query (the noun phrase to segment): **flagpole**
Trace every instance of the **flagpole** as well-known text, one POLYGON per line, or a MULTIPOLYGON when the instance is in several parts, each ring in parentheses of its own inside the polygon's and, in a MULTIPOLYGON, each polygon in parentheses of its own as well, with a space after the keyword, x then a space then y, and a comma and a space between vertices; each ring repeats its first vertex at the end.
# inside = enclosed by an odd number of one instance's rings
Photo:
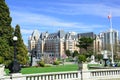
POLYGON ((111 53, 112 57, 111 55, 112 61, 113 62, 111 62, 114 67, 114 60, 113 47, 113 35, 112 31, 113 33, 112 24, 112 20, 111 11, 109 16, 108 16, 110 24, 110 41, 111 49, 111 53))
MULTIPOLYGON (((109 19, 110 24, 110 28, 112 32, 112 15, 109 19)), ((110 14, 111 16, 111 13, 110 14)))

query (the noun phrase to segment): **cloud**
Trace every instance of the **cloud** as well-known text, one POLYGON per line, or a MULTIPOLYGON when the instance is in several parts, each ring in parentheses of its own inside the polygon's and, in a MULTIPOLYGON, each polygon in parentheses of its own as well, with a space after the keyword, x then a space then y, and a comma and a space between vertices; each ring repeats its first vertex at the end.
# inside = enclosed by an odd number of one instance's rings
MULTIPOLYGON (((118 6, 112 5, 108 5, 104 3, 71 3, 59 2, 61 3, 55 2, 56 3, 52 2, 50 2, 45 5, 47 6, 42 5, 44 6, 39 6, 39 9, 38 6, 30 6, 32 7, 27 6, 30 7, 26 9, 29 11, 36 12, 44 12, 56 14, 69 15, 91 15, 95 16, 106 17, 109 13, 110 9, 111 11, 115 18, 116 17, 120 17, 120 6, 116 5, 118 6)), ((24 10, 24 9, 22 6, 21 9, 19 7, 19 10, 22 10, 20 9, 24 10)), ((42 4, 41 2, 40 4, 42 4)))
POLYGON ((65 6, 68 8, 63 9, 61 9, 57 8, 59 9, 55 8, 57 9, 53 8, 49 9, 48 11, 52 10, 50 11, 52 12, 53 10, 53 13, 63 14, 70 15, 91 15, 95 16, 106 17, 108 14, 110 10, 111 10, 115 18, 116 17, 120 17, 120 9, 119 11, 120 8, 113 7, 102 4, 69 4, 65 6))
POLYGON ((24 26, 24 28, 22 31, 25 33, 30 33, 31 31, 32 30, 28 31, 25 31, 24 29, 30 28, 33 29, 34 27, 34 25, 42 26, 46 28, 49 28, 50 26, 55 27, 61 27, 68 28, 73 29, 71 28, 79 29, 83 30, 81 29, 92 29, 93 27, 93 29, 97 28, 101 28, 105 26, 103 25, 91 25, 80 22, 74 22, 76 21, 70 22, 66 21, 62 19, 53 17, 51 16, 40 14, 33 13, 21 12, 12 12, 13 20, 13 24, 12 22, 13 25, 18 23, 24 26))
POLYGON ((21 33, 24 34, 30 34, 34 31, 33 30, 21 29, 21 33))
POLYGON ((113 15, 113 17, 120 17, 120 5, 118 5, 120 2, 119 0, 112 0, 114 1, 110 0, 112 1, 107 0, 103 0, 99 1, 100 0, 94 1, 88 1, 90 0, 85 1, 81 1, 77 0, 73 1, 72 0, 70 1, 66 0, 68 1, 60 0, 56 1, 52 0, 54 1, 39 1, 41 2, 35 1, 29 1, 31 2, 23 1, 18 1, 20 2, 16 1, 17 2, 22 4, 20 5, 16 5, 10 7, 11 11, 14 11, 27 12, 25 11, 29 12, 33 12, 44 13, 42 12, 54 14, 70 15, 90 15, 95 16, 106 17, 109 13, 110 9, 113 15), (34 4, 36 5, 31 5, 34 4))

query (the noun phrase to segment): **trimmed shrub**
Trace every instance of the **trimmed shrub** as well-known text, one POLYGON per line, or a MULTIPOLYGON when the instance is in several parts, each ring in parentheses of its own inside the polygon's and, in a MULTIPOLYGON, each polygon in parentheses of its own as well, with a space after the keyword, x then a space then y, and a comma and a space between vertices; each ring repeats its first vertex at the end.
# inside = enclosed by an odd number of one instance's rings
POLYGON ((45 67, 45 65, 44 61, 40 61, 38 64, 40 65, 38 66, 45 67))
POLYGON ((78 56, 78 63, 83 62, 87 61, 86 60, 86 56, 81 54, 81 55, 78 56))
POLYGON ((55 61, 54 60, 53 65, 59 65, 59 61, 55 61))

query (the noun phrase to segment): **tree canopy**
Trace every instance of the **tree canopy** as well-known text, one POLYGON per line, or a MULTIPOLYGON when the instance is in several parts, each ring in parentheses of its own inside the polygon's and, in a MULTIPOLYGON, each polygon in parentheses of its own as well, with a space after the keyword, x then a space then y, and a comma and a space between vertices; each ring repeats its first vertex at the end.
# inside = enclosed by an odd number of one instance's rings
POLYGON ((86 56, 81 54, 81 55, 78 56, 78 63, 85 62, 86 60, 86 56))
POLYGON ((14 32, 12 27, 11 26, 12 17, 11 19, 9 9, 8 7, 6 3, 5 4, 5 0, 0 0, 0 57, 5 61, 1 61, 5 63, 4 64, 8 65, 10 63, 12 59, 13 54, 12 56, 13 50, 13 40, 12 42, 13 32, 14 32))
POLYGON ((77 56, 79 55, 77 54, 79 54, 77 50, 75 50, 72 55, 73 58, 77 56))
POLYGON ((20 26, 18 25, 16 25, 14 35, 17 36, 18 39, 16 43, 17 49, 17 58, 21 65, 22 63, 23 65, 27 63, 28 58, 27 54, 28 52, 26 47, 23 41, 20 29, 20 26))
POLYGON ((68 57, 72 55, 71 54, 70 50, 66 50, 65 53, 68 57))
POLYGON ((91 52, 92 50, 92 54, 93 53, 92 49, 93 51, 93 41, 95 40, 89 37, 82 37, 78 40, 78 44, 75 46, 79 47, 80 51, 80 53, 86 55, 84 56, 88 57, 92 55, 91 52))
POLYGON ((0 0, 0 64, 3 63, 7 66, 12 62, 13 58, 14 51, 13 48, 14 50, 13 45, 14 47, 13 42, 13 37, 15 34, 18 38, 18 39, 17 45, 18 44, 17 48, 18 46, 17 50, 18 54, 17 57, 19 61, 21 64, 25 64, 27 61, 27 57, 26 59, 27 55, 27 50, 23 42, 19 26, 17 24, 15 31, 15 33, 13 27, 11 25, 12 18, 10 16, 10 12, 8 7, 6 3, 5 4, 5 0, 0 0))
POLYGON ((92 45, 94 39, 93 39, 89 37, 83 37, 78 40, 78 44, 77 47, 85 49, 87 52, 88 48, 89 47, 92 45))

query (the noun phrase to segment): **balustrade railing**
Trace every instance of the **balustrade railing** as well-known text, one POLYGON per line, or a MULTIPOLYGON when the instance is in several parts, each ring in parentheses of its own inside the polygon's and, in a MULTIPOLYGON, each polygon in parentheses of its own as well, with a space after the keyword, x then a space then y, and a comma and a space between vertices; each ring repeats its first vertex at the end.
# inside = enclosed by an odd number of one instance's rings
POLYGON ((47 73, 37 74, 33 75, 35 74, 31 75, 33 74, 29 75, 24 75, 26 76, 26 80, 73 80, 78 79, 78 71, 73 71, 71 72, 59 72, 47 73))
MULTIPOLYGON (((44 73, 33 74, 29 74, 19 75, 20 74, 16 75, 10 76, 11 75, 7 76, 0 77, 0 80, 81 80, 81 75, 80 71, 70 71, 68 72, 58 72, 44 73)), ((120 72, 120 68, 114 68, 112 69, 102 69, 88 70, 82 70, 82 74, 83 80, 101 80, 99 79, 105 80, 103 79, 107 80, 106 79, 108 80, 114 78, 112 79, 117 78, 119 78, 119 80, 120 80, 120 72)))

